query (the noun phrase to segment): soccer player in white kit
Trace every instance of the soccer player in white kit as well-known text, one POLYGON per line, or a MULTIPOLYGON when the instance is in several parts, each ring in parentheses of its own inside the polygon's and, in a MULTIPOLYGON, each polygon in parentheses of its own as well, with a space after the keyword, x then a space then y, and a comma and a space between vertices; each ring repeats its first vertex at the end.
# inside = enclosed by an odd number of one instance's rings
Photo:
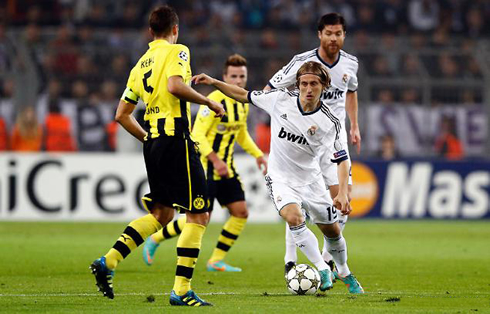
MULTIPOLYGON (((292 60, 272 77, 265 89, 286 88, 294 85, 296 81, 296 71, 306 62, 313 61, 321 63, 326 67, 331 78, 331 85, 329 89, 323 92, 322 98, 339 119, 345 131, 345 115, 349 115, 350 125, 350 135, 353 144, 357 146, 357 153, 360 153, 361 138, 358 123, 358 109, 357 90, 358 82, 357 78, 358 64, 358 59, 342 50, 346 28, 344 19, 339 13, 330 13, 321 17, 318 24, 318 36, 320 40, 320 47, 294 56, 292 60)), ((331 197, 335 198, 339 189, 339 183, 337 177, 336 164, 331 162, 327 155, 320 161, 325 184, 329 187, 331 197)), ((286 225, 286 239, 285 268, 286 272, 294 266, 297 259, 295 242, 286 225)), ((333 271, 334 267, 331 254, 327 250, 327 242, 325 240, 322 255, 333 271)), ((341 215, 338 220, 343 231, 347 216, 341 215)), ((349 175, 348 195, 351 199, 352 179, 349 175)), ((344 136, 343 146, 349 156, 346 136, 344 136)), ((351 163, 349 158, 349 169, 351 163)))
POLYGON ((343 146, 345 134, 342 130, 342 124, 325 103, 320 100, 321 94, 330 84, 330 78, 325 68, 319 62, 307 62, 300 67, 296 75, 296 82, 299 92, 289 92, 285 89, 276 89, 268 91, 256 91, 250 92, 237 86, 227 84, 203 74, 194 77, 193 82, 197 84, 213 85, 226 95, 240 102, 248 102, 266 111, 271 117, 271 149, 269 157, 269 168, 265 179, 272 200, 278 212, 287 223, 295 243, 319 271, 321 278, 320 290, 324 291, 332 288, 332 272, 320 253, 317 240, 312 231, 307 228, 305 221, 305 213, 309 216, 312 222, 316 223, 324 235, 327 242, 327 247, 336 264, 339 278, 345 283, 351 293, 364 293, 363 289, 347 265, 347 247, 339 225, 337 208, 347 216, 351 210, 347 194, 348 190, 349 166, 347 152, 343 146), (324 156, 337 164, 339 192, 332 202, 322 177, 320 158, 324 156))

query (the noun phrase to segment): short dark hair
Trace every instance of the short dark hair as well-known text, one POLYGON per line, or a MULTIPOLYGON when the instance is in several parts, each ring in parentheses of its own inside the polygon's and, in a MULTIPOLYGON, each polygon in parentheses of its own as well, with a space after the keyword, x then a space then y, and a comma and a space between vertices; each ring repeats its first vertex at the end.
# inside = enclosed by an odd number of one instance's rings
POLYGON ((226 61, 223 68, 223 74, 226 74, 229 66, 233 66, 237 67, 242 66, 247 66, 247 61, 244 57, 239 54, 234 54, 230 56, 229 56, 226 61))
POLYGON ((156 8, 150 13, 149 20, 149 24, 151 29, 155 35, 160 36, 164 36, 169 35, 173 26, 179 24, 179 19, 177 14, 175 10, 171 7, 167 5, 163 5, 156 8))
POLYGON ((330 13, 323 15, 320 19, 318 23, 318 32, 322 32, 325 26, 328 25, 342 25, 343 30, 345 33, 346 29, 346 25, 344 17, 341 14, 337 13, 330 13))
POLYGON ((298 70, 296 74, 296 87, 299 87, 300 81, 300 77, 306 74, 310 74, 318 76, 321 82, 325 89, 329 88, 331 84, 331 80, 330 76, 328 72, 320 63, 314 61, 311 61, 304 63, 298 70))

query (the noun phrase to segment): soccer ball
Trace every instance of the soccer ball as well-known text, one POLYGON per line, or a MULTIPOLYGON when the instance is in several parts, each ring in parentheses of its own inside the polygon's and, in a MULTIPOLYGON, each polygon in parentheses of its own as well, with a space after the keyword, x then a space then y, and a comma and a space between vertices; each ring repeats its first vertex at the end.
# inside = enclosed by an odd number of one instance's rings
POLYGON ((294 267, 287 273, 286 277, 287 287, 290 292, 297 295, 314 294, 316 293, 320 286, 321 281, 320 276, 317 270, 311 266, 306 264, 299 264, 294 267))

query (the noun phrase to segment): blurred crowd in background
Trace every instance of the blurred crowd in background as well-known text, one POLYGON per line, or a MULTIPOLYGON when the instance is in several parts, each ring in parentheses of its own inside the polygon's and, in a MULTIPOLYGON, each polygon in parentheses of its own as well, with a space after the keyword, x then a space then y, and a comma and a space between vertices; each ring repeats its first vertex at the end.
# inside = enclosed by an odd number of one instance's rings
MULTIPOLYGON (((249 60, 249 89, 262 89, 271 77, 296 54, 318 46, 316 24, 319 17, 327 12, 340 12, 347 20, 347 36, 344 50, 358 57, 360 62, 359 75, 360 124, 363 137, 363 157, 390 159, 405 157, 442 157, 452 159, 484 157, 490 151, 487 133, 490 107, 490 0, 358 0, 354 1, 338 0, 176 0, 162 1, 140 0, 7 0, 0 3, 0 150, 93 151, 138 151, 138 144, 129 140, 112 120, 113 115, 131 68, 145 51, 150 38, 146 18, 154 6, 166 3, 176 8, 180 19, 180 42, 188 46, 191 52, 191 62, 194 73, 204 72, 220 78, 224 60, 229 54, 240 53, 249 60)), ((263 149, 267 151, 268 118, 258 110, 250 110, 249 127, 263 149)), ((144 108, 142 104, 136 114, 141 118, 144 108)))

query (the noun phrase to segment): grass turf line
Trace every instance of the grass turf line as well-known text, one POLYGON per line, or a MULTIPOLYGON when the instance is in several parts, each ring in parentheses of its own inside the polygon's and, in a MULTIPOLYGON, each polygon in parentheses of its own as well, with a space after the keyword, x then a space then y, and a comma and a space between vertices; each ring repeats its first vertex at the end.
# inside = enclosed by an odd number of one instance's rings
MULTIPOLYGON (((284 224, 266 224, 248 225, 227 258, 228 263, 244 268, 242 273, 211 273, 205 271, 205 264, 217 240, 222 225, 212 224, 207 231, 193 281, 193 288, 207 300, 215 304, 214 308, 202 309, 206 312, 234 312, 238 310, 242 313, 274 312, 341 311, 345 313, 476 313, 490 313, 490 223, 486 221, 399 221, 353 220, 348 223, 345 234, 349 247, 349 265, 366 290, 366 295, 358 296, 349 295, 345 286, 340 282, 322 297, 288 295, 283 278, 284 224)), ((97 293, 93 277, 87 269, 92 260, 105 253, 125 227, 125 223, 62 223, 0 222, 0 312, 42 312, 51 313, 82 312, 86 313, 101 312, 134 313, 183 311, 191 310, 168 306, 168 294, 172 288, 176 257, 174 239, 162 244, 157 254, 155 264, 149 268, 142 262, 141 247, 128 257, 117 270, 114 282, 116 300, 107 300, 97 293), (155 302, 148 302, 148 296, 154 296, 155 302)), ((300 262, 308 262, 299 252, 300 262)), ((310 226, 317 234, 316 227, 310 226)))

